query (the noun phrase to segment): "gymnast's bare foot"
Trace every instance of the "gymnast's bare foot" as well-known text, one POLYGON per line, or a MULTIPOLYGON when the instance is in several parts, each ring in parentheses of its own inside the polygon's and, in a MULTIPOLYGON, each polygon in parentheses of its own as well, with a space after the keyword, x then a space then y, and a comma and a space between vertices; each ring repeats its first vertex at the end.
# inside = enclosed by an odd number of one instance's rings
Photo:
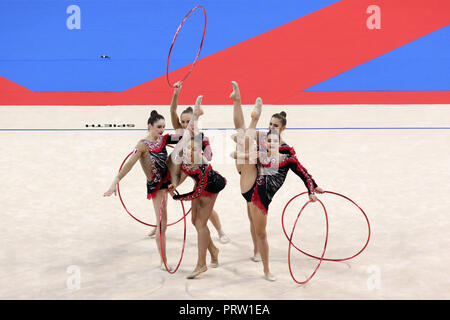
POLYGON ((315 187, 315 192, 321 194, 325 193, 325 192, 321 187, 317 187, 316 189, 315 187))
POLYGON ((270 272, 266 272, 268 273, 265 273, 264 278, 269 281, 274 282, 272 281, 276 281, 276 277, 272 274, 270 272))
POLYGON ((206 265, 204 266, 200 266, 202 267, 197 266, 193 272, 189 275, 188 274, 187 279, 193 279, 200 275, 202 273, 206 271, 207 271, 207 267, 206 265))
POLYGON ((254 109, 253 110, 251 114, 251 118, 255 120, 259 120, 261 114, 262 104, 262 100, 259 96, 256 100, 254 109))
POLYGON ((204 113, 202 107, 201 109, 201 104, 203 96, 199 95, 201 96, 198 96, 196 102, 194 106, 193 113, 193 117, 189 123, 186 129, 190 131, 193 134, 195 134, 197 122, 200 116, 204 113))
POLYGON ((230 98, 234 101, 239 101, 241 100, 240 93, 238 85, 236 81, 231 81, 233 88, 233 90, 231 94, 230 93, 230 98))
POLYGON ((202 108, 201 105, 203 96, 199 95, 197 99, 194 107, 193 114, 194 116, 198 117, 204 113, 202 108))
POLYGON ((211 254, 211 260, 210 267, 215 268, 217 268, 219 265, 218 258, 219 250, 216 246, 216 248, 214 248, 212 253, 211 254))
POLYGON ((148 236, 153 239, 155 238, 156 234, 156 227, 154 227, 151 231, 148 236))
POLYGON ((164 271, 173 271, 173 267, 168 264, 167 265, 167 269, 163 262, 161 262, 160 267, 161 270, 164 271))
POLYGON ((253 255, 250 259, 255 262, 259 262, 261 261, 261 257, 259 253, 255 253, 254 256, 253 255))
POLYGON ((229 237, 222 231, 219 231, 219 241, 223 244, 229 243, 230 241, 229 237))

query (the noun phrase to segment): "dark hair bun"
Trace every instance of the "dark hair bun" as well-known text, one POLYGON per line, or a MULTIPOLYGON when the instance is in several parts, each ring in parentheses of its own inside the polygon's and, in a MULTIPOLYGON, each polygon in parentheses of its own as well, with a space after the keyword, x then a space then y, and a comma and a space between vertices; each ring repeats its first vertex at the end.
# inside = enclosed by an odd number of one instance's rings
POLYGON ((286 126, 287 122, 286 116, 287 116, 286 112, 282 111, 281 112, 273 114, 272 117, 273 117, 279 120, 279 122, 280 120, 283 127, 286 126))
POLYGON ((156 111, 157 110, 152 110, 150 116, 148 120, 148 124, 150 124, 152 125, 157 121, 161 119, 163 119, 165 118, 156 111))

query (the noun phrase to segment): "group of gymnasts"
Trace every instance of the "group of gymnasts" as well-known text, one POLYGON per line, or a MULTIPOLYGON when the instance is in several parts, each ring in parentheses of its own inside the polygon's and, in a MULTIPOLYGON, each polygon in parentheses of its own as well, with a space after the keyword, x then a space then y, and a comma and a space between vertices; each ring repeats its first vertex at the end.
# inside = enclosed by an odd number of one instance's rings
MULTIPOLYGON (((223 231, 218 214, 213 208, 218 195, 226 187, 227 179, 213 169, 210 163, 212 155, 209 139, 198 129, 198 120, 203 113, 201 106, 202 96, 198 97, 194 107, 184 109, 179 118, 177 112, 178 98, 182 84, 178 82, 175 86, 170 109, 171 121, 175 130, 175 134, 163 134, 165 129, 165 118, 153 109, 148 120, 148 135, 137 143, 132 155, 119 172, 104 196, 116 195, 118 183, 131 169, 139 159, 147 180, 147 198, 152 199, 158 226, 149 235, 156 238, 156 243, 161 259, 161 269, 165 270, 163 259, 166 255, 167 199, 169 193, 175 200, 192 201, 192 222, 197 232, 198 257, 196 266, 187 278, 192 280, 207 270, 206 256, 208 251, 211 258, 209 266, 216 269, 219 265, 219 250, 212 241, 207 223, 209 219, 218 232, 220 242, 227 243, 229 239, 223 231), (177 194, 176 189, 189 176, 196 182, 193 191, 185 194, 177 194), (169 156, 166 148, 169 143, 175 147, 169 156)), ((250 260, 263 263, 264 279, 275 282, 276 278, 269 270, 269 249, 266 232, 267 217, 269 206, 274 196, 283 184, 290 169, 301 178, 307 189, 311 201, 317 201, 316 193, 324 192, 300 163, 293 148, 286 144, 280 136, 286 128, 286 112, 272 114, 267 132, 255 129, 261 114, 262 106, 262 98, 257 98, 252 112, 250 125, 246 127, 242 109, 240 92, 237 82, 231 81, 233 89, 230 97, 233 102, 233 117, 236 133, 232 138, 236 143, 236 150, 230 155, 236 160, 236 168, 240 176, 240 186, 242 195, 247 203, 247 211, 250 223, 250 231, 253 243, 253 255, 250 260)))

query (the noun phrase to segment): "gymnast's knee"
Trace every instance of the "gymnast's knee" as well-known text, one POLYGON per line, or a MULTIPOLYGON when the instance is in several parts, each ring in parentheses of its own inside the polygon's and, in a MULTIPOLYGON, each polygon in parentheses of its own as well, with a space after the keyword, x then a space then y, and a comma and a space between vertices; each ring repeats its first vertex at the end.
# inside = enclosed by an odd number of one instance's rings
POLYGON ((266 240, 267 236, 266 230, 255 230, 256 237, 261 240, 266 240))

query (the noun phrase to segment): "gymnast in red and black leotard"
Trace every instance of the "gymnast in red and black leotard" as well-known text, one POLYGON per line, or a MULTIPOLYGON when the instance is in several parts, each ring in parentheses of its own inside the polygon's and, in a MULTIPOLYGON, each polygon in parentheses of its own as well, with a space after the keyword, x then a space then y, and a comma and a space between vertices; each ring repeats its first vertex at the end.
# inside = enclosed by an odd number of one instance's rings
POLYGON ((254 255, 251 259, 256 262, 262 260, 265 280, 273 281, 277 278, 269 271, 269 248, 266 231, 267 219, 267 211, 275 193, 280 189, 286 178, 289 169, 293 170, 304 182, 307 187, 311 201, 317 201, 316 193, 324 192, 317 185, 295 156, 295 151, 280 140, 280 133, 286 128, 286 114, 280 113, 274 114, 271 119, 270 128, 275 130, 267 135, 256 130, 256 126, 261 114, 262 104, 262 99, 258 97, 251 115, 250 125, 246 127, 241 104, 241 96, 237 82, 232 81, 233 90, 229 97, 233 100, 233 121, 238 134, 234 136, 237 143, 237 150, 231 154, 236 160, 236 167, 240 175, 240 184, 241 192, 247 202, 247 209, 250 222, 250 229, 254 247, 254 255))
MULTIPOLYGON (((158 137, 156 141, 152 142, 144 139, 139 142, 143 143, 146 147, 149 153, 146 155, 151 162, 152 166, 151 172, 153 177, 151 180, 147 179, 147 199, 152 199, 156 194, 159 190, 166 189, 171 184, 170 177, 170 173, 168 170, 166 162, 168 155, 166 148, 167 144, 174 144, 178 143, 180 139, 180 135, 172 135, 166 134, 166 135, 158 137)), ((136 147, 135 152, 139 151, 136 147)))
MULTIPOLYGON (((179 117, 177 111, 178 103, 178 99, 182 86, 180 82, 174 83, 174 90, 172 99, 170 109, 171 122, 176 133, 183 134, 189 123, 192 117, 193 113, 193 107, 188 107, 181 112, 179 117)), ((214 209, 210 216, 209 220, 212 224, 216 230, 221 243, 227 243, 231 240, 229 238, 223 230, 219 215, 214 209)), ((203 155, 209 162, 212 158, 212 151, 208 137, 205 135, 203 135, 202 143, 202 147, 203 155)), ((174 176, 178 176, 179 171, 181 170, 180 166, 174 166, 169 163, 169 168, 174 174, 174 176)), ((153 231, 150 234, 150 236, 154 236, 153 231)))
POLYGON ((264 213, 267 214, 269 206, 274 196, 283 184, 287 176, 289 170, 291 170, 302 179, 310 195, 315 194, 315 188, 318 187, 311 175, 308 172, 300 163, 296 156, 295 150, 291 147, 284 143, 278 148, 278 152, 273 152, 279 143, 280 137, 278 131, 272 130, 267 133, 267 143, 274 148, 263 150, 260 143, 259 156, 258 174, 254 186, 248 191, 242 194, 246 201, 252 203, 264 213))
POLYGON ((208 250, 211 256, 211 267, 218 267, 218 256, 219 250, 212 241, 207 223, 214 209, 215 202, 219 193, 226 186, 226 179, 213 169, 204 155, 203 148, 204 135, 198 132, 197 123, 198 119, 202 112, 200 107, 201 95, 197 101, 193 111, 192 118, 184 131, 182 140, 177 145, 171 155, 171 157, 181 158, 181 173, 177 183, 168 187, 170 191, 180 184, 189 176, 195 181, 195 186, 193 191, 182 195, 173 195, 174 199, 192 201, 192 222, 197 230, 198 238, 198 257, 197 264, 193 271, 187 278, 191 280, 207 270, 206 261, 206 255, 208 250))
MULTIPOLYGON (((135 164, 139 160, 147 180, 147 198, 153 200, 153 205, 157 222, 156 236, 156 244, 159 251, 161 250, 159 241, 160 232, 163 245, 163 249, 165 253, 165 232, 167 224, 167 195, 165 191, 170 183, 170 175, 166 163, 167 156, 166 144, 176 144, 182 136, 178 135, 163 134, 165 127, 165 122, 164 117, 155 110, 153 110, 148 120, 148 135, 143 139, 138 142, 132 155, 122 168, 115 178, 109 189, 104 194, 104 196, 116 195, 117 189, 117 185, 121 179, 125 177, 135 164), (161 230, 160 229, 160 208, 163 198, 165 199, 162 213, 161 230)), ((161 269, 166 271, 161 255, 161 269)))
MULTIPOLYGON (((188 193, 181 195, 175 195, 173 198, 177 200, 192 200, 201 197, 209 197, 217 195, 220 191, 224 189, 226 184, 226 179, 217 172, 212 168, 211 164, 207 163, 198 164, 190 165, 184 162, 181 164, 181 169, 185 176, 191 177, 195 182, 195 186, 194 190, 188 193)), ((196 140, 201 141, 200 138, 193 137, 194 141, 196 140)), ((192 151, 196 152, 195 149, 192 151)))

